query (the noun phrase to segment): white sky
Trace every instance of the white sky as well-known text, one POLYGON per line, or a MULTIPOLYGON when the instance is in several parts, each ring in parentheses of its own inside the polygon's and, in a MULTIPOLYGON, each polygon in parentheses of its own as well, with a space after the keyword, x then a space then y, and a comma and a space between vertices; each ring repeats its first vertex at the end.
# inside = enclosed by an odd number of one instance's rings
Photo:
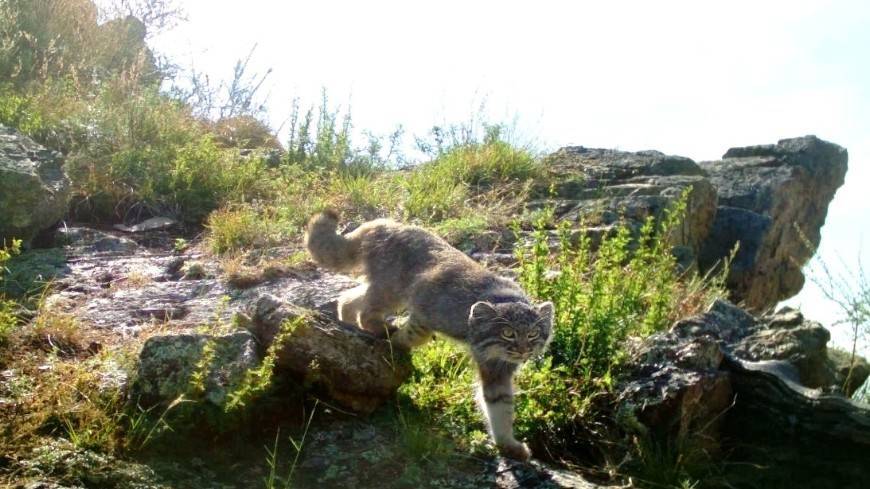
MULTIPOLYGON (((606 1, 437 1, 248 1, 182 0, 190 21, 153 39, 152 45, 184 66, 191 64, 215 78, 230 76, 233 63, 258 44, 252 64, 255 71, 273 70, 268 82, 270 115, 275 128, 288 117, 291 98, 298 95, 305 104, 318 103, 321 87, 326 89, 334 103, 351 104, 355 127, 385 134, 401 123, 409 134, 422 134, 435 123, 465 121, 485 99, 490 120, 517 121, 520 132, 546 150, 570 144, 631 150, 654 149, 699 160, 719 158, 728 147, 775 142, 781 138, 813 134, 846 147, 850 154, 850 172, 829 211, 820 253, 830 263, 838 263, 838 252, 850 264, 861 254, 870 267, 870 199, 863 195, 870 176, 870 1, 606 1)), ((836 312, 809 286, 791 303, 800 304, 808 316, 830 325, 836 312)))

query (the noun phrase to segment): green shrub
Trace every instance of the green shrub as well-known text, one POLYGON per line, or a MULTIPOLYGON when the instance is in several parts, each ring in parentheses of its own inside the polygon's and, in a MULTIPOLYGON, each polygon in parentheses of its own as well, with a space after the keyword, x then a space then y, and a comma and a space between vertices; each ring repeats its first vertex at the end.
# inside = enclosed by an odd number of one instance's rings
POLYGON ((474 141, 453 146, 443 151, 431 162, 432 166, 438 167, 436 173, 453 181, 465 183, 472 186, 489 185, 531 179, 539 174, 539 168, 533 154, 525 148, 515 146, 501 137, 502 127, 497 125, 487 127, 486 134, 481 142, 474 141))
POLYGON ((460 218, 454 218, 445 220, 435 225, 436 232, 452 244, 456 246, 460 245, 467 240, 479 235, 486 230, 488 223, 487 217, 480 215, 470 215, 460 218))
POLYGON ((431 161, 420 164, 403 181, 407 196, 404 206, 405 217, 409 219, 419 219, 428 224, 448 219, 467 217, 475 211, 471 199, 475 193, 498 184, 504 185, 514 182, 521 182, 540 176, 539 166, 530 150, 513 145, 502 138, 501 126, 489 126, 482 141, 469 138, 448 144, 439 143, 431 161))
POLYGON ((250 205, 240 205, 220 209, 210 214, 207 221, 206 226, 209 231, 207 241, 210 249, 217 254, 242 251, 254 247, 260 247, 276 242, 278 238, 273 224, 275 219, 264 216, 250 205))
POLYGON ((585 234, 573 240, 568 223, 558 227, 559 249, 555 256, 549 253, 547 234, 542 230, 535 231, 532 249, 519 254, 521 283, 529 293, 539 299, 553 301, 557 312, 553 337, 546 357, 528 368, 519 381, 520 386, 537 392, 537 402, 531 394, 518 404, 519 431, 565 436, 570 433, 571 423, 578 420, 594 397, 612 387, 626 357, 626 339, 641 338, 665 329, 680 317, 697 313, 706 308, 715 298, 724 296, 722 277, 706 280, 691 276, 682 276, 671 253, 671 236, 684 217, 687 193, 683 198, 666 211, 658 222, 650 216, 635 237, 625 224, 613 234, 604 238, 597 250, 593 251, 591 238, 585 234), (542 425, 536 420, 541 411, 536 403, 546 406, 558 422, 542 425))
POLYGON ((307 170, 334 172, 354 176, 371 176, 397 164, 402 158, 398 150, 403 130, 399 128, 386 138, 367 133, 369 143, 364 147, 355 147, 352 140, 352 128, 351 115, 349 109, 340 117, 340 109, 332 107, 324 90, 316 119, 314 107, 310 108, 302 115, 299 100, 294 101, 289 123, 290 133, 285 160, 289 165, 297 165, 307 170))
POLYGON ((454 343, 439 338, 423 347, 414 351, 412 358, 414 369, 412 377, 400 387, 399 393, 407 399, 418 409, 433 416, 438 425, 455 435, 461 443, 471 438, 474 431, 484 431, 485 427, 475 409, 473 398, 472 382, 474 377, 468 355, 454 343))
POLYGON ((385 175, 359 175, 335 173, 328 177, 329 184, 326 190, 334 208, 341 210, 346 218, 367 220, 392 214, 399 207, 402 198, 401 189, 398 185, 395 178, 385 175))
POLYGON ((409 219, 419 219, 427 223, 435 222, 450 218, 460 217, 465 209, 469 193, 465 184, 455 181, 447 175, 437 166, 423 166, 413 171, 407 175, 403 182, 407 195, 404 205, 404 218, 409 219))

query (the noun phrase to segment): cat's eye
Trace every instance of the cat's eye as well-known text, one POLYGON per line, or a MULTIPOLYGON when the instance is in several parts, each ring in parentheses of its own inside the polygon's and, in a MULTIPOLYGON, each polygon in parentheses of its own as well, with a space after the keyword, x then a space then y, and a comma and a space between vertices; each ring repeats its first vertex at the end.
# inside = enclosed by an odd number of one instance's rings
POLYGON ((540 332, 538 329, 534 329, 528 333, 528 338, 529 340, 533 340, 537 338, 540 334, 540 332))
POLYGON ((506 328, 502 329, 501 334, 504 338, 508 339, 512 339, 515 337, 515 333, 513 329, 509 328, 506 328))

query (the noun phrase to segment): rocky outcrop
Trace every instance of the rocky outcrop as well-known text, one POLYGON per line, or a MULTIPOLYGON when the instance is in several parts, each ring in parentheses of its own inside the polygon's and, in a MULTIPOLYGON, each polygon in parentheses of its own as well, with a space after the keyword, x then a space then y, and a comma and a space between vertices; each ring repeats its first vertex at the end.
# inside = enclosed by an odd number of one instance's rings
POLYGON ((760 311, 771 308, 779 301, 797 294, 805 282, 801 268, 812 256, 820 242, 820 228, 824 224, 828 206, 836 191, 844 182, 848 157, 845 149, 812 136, 798 138, 781 140, 777 144, 729 149, 720 161, 701 162, 718 194, 719 202, 713 227, 704 244, 699 261, 702 270, 709 269, 739 242, 739 249, 731 265, 728 284, 733 300, 743 303, 750 309, 760 311))
POLYGON ((545 163, 550 179, 556 183, 550 188, 540 190, 547 193, 546 198, 529 203, 529 209, 552 208, 556 218, 582 224, 585 231, 596 237, 605 234, 624 221, 637 232, 649 216, 657 218, 686 191, 690 191, 685 217, 673 237, 673 243, 681 255, 681 263, 693 263, 712 224, 717 203, 716 193, 701 167, 688 158, 666 155, 656 151, 627 152, 579 147, 565 147, 547 157, 545 163))
POLYGON ((0 125, 0 244, 5 240, 17 238, 27 243, 40 231, 53 225, 65 215, 70 195, 70 182, 62 168, 63 162, 60 154, 35 143, 32 139, 4 126, 0 125))
POLYGON ((545 158, 545 166, 554 184, 537 192, 543 197, 528 204, 529 209, 552 209, 557 220, 582 223, 582 230, 596 240, 624 221, 636 232, 649 215, 658 218, 685 190, 690 189, 685 216, 672 239, 675 254, 684 269, 697 265, 704 273, 726 260, 739 242, 738 252, 730 265, 727 283, 733 300, 754 311, 762 312, 775 306, 779 301, 795 295, 805 281, 800 269, 813 254, 820 241, 820 228, 824 223, 828 205, 843 182, 847 167, 846 149, 811 136, 782 140, 778 144, 729 149, 721 160, 697 164, 688 158, 666 155, 656 151, 627 152, 566 146, 545 158))
POLYGON ((706 314, 676 322, 670 331, 653 335, 635 347, 633 354, 633 372, 620 388, 618 413, 621 424, 629 430, 689 441, 714 454, 724 448, 731 453, 739 452, 738 460, 755 463, 770 463, 764 457, 775 459, 777 463, 766 477, 771 481, 792 480, 790 472, 832 474, 834 466, 841 473, 811 487, 866 487, 870 482, 866 470, 862 476, 864 454, 870 453, 870 408, 859 405, 838 394, 842 380, 826 356, 827 331, 794 310, 786 309, 760 320, 728 302, 718 300, 706 314), (825 444, 825 450, 819 454, 817 443, 825 444))

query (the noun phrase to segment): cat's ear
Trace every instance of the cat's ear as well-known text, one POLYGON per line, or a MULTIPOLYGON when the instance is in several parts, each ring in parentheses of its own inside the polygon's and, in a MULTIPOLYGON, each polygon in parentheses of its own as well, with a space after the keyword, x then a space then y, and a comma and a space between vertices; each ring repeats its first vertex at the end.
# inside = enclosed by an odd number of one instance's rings
POLYGON ((472 305, 468 319, 469 323, 489 320, 494 318, 497 316, 497 312, 492 304, 484 301, 479 301, 472 305))
POLYGON ((537 305, 537 309, 539 313, 543 318, 547 318, 550 324, 552 324, 554 316, 554 306, 552 302, 547 301, 537 305))

